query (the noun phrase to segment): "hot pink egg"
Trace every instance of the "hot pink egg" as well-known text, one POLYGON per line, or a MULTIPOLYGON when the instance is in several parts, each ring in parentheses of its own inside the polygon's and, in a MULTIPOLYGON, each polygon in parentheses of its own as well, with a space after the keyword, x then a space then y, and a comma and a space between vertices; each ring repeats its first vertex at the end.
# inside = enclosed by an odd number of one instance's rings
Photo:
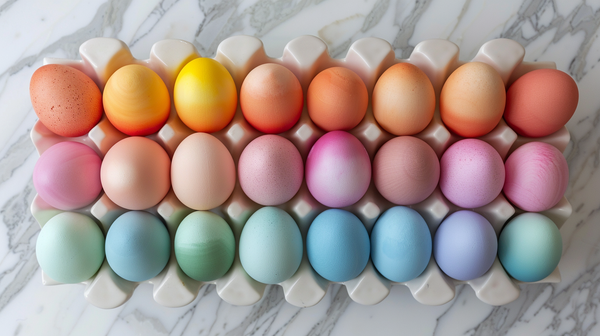
POLYGON ((533 212, 545 211, 556 205, 562 198, 567 188, 569 175, 568 165, 562 153, 553 146, 540 142, 532 142, 521 146, 512 153, 506 161, 506 179, 503 190, 506 197, 516 206, 526 211, 533 212))
POLYGON ((255 202, 266 206, 282 204, 290 200, 298 191, 302 183, 304 173, 303 162, 300 154, 292 142, 278 135, 264 135, 255 139, 246 146, 241 155, 238 164, 238 174, 241 187, 246 195, 255 202))
POLYGON ((441 158, 440 188, 445 197, 457 206, 465 208, 475 208, 483 206, 494 200, 501 193, 505 178, 505 170, 503 162, 499 154, 492 146, 485 142, 477 139, 466 139, 457 142, 448 148, 441 158))
POLYGON ((34 167, 33 182, 39 196, 50 205, 61 210, 71 210, 83 207, 93 202, 99 194, 102 188, 100 178, 101 160, 94 150, 84 144, 73 142, 60 142, 47 149, 41 156, 34 167))
POLYGON ((324 135, 314 144, 309 153, 306 164, 306 180, 309 191, 318 202, 330 207, 343 207, 351 205, 360 200, 365 193, 369 185, 371 177, 371 164, 367 151, 359 140, 349 133, 342 131, 332 131, 324 135))

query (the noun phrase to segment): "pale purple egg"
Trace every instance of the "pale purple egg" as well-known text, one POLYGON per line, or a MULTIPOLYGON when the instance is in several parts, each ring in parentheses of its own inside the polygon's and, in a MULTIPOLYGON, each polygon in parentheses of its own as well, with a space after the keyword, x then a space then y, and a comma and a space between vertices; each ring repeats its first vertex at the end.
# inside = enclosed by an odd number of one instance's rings
POLYGON ((555 206, 562 198, 567 188, 569 176, 568 164, 562 153, 552 145, 540 142, 530 142, 520 147, 513 152, 506 161, 506 179, 503 190, 506 197, 516 206, 526 211, 535 212, 545 211, 555 206))
POLYGON ((287 139, 277 135, 264 135, 255 139, 246 146, 241 155, 238 164, 238 174, 241 187, 244 192, 250 199, 259 204, 268 206, 281 204, 290 200, 298 191, 302 183, 304 173, 303 162, 300 154, 292 142, 287 139))
POLYGON ((33 174, 33 182, 37 192, 42 199, 53 207, 62 210, 74 210, 88 205, 96 199, 102 188, 100 178, 101 160, 96 152, 84 144, 66 141, 55 144, 44 152, 36 163, 33 174))
POLYGON ((351 205, 360 200, 367 190, 371 179, 371 165, 368 153, 360 141, 352 135, 343 131, 332 131, 324 135, 314 144, 309 153, 306 164, 306 180, 309 191, 318 202, 330 207, 343 207, 351 205))
POLYGON ((505 179, 505 168, 501 157, 493 147, 484 141, 476 139, 464 139, 450 146, 443 155, 440 161, 441 172, 440 177, 440 188, 445 197, 457 206, 465 208, 477 208, 486 205, 495 199, 501 193, 505 179))

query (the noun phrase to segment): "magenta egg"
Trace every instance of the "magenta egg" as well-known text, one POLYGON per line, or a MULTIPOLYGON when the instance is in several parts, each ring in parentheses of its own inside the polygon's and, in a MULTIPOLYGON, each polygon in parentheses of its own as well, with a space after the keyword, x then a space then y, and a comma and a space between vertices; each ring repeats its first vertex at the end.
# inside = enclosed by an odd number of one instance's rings
POLYGON ((526 211, 538 212, 547 210, 555 206, 563 197, 568 185, 569 174, 568 165, 562 153, 552 145, 540 142, 530 142, 520 147, 513 152, 506 161, 506 179, 503 190, 505 195, 512 204, 526 211))
POLYGON ((493 147, 484 141, 476 139, 465 139, 455 143, 446 150, 440 161, 440 188, 445 197, 451 202, 460 207, 467 208, 477 208, 486 205, 495 199, 501 193, 505 179, 505 168, 501 157, 493 147))
POLYGON ((101 167, 101 160, 97 153, 86 145, 80 143, 67 141, 55 144, 43 153, 35 165, 33 176, 33 182, 39 196, 51 206, 61 210, 74 210, 88 205, 94 201, 101 191, 100 171, 101 167))
POLYGON ((324 135, 314 144, 309 153, 306 164, 306 180, 309 191, 316 200, 329 207, 343 207, 351 205, 360 200, 367 190, 371 177, 371 163, 366 149, 356 137, 344 131, 332 131, 324 135))
POLYGON ((246 146, 241 155, 238 164, 238 175, 241 187, 244 192, 250 199, 259 204, 268 206, 281 204, 290 200, 298 191, 302 183, 304 172, 303 161, 299 152, 292 142, 285 138, 277 135, 264 135, 255 139, 246 146))

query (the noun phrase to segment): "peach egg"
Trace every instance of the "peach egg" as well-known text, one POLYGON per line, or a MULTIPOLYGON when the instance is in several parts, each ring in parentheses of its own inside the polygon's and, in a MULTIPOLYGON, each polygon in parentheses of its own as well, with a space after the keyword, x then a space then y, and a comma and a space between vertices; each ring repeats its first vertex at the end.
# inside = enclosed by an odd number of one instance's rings
POLYGON ((481 137, 494 129, 502 117, 506 101, 506 95, 504 83, 496 70, 488 64, 477 62, 470 62, 459 67, 447 79, 441 91, 440 100, 440 113, 443 123, 455 134, 465 137, 481 137))
POLYGON ((270 63, 261 65, 253 69, 246 77, 241 87, 240 94, 240 105, 245 118, 255 129, 265 133, 281 133, 286 131, 293 127, 300 118, 303 106, 303 95, 300 83, 294 74, 289 70, 283 66, 270 63))
POLYGON ((132 64, 120 68, 110 77, 104 89, 103 98, 104 107, 108 120, 120 131, 131 136, 144 136, 157 132, 165 124, 170 112, 170 98, 168 90, 161 78, 152 70, 142 65, 132 64))
POLYGON ((387 131, 395 135, 414 135, 424 130, 433 118, 436 103, 434 88, 426 74, 417 67, 409 63, 399 63, 389 68, 381 75, 374 88, 372 98, 373 114, 378 123, 387 131))
POLYGON ((185 125, 197 132, 204 132, 211 133, 221 130, 231 122, 237 108, 237 91, 234 80, 225 67, 215 60, 208 58, 197 58, 185 65, 178 75, 174 87, 174 102, 178 115, 185 125))
POLYGON ((341 67, 335 67, 322 70, 312 81, 309 86, 307 94, 307 107, 310 118, 317 126, 326 131, 330 131, 341 130, 345 131, 350 130, 358 125, 365 115, 368 103, 368 94, 366 86, 360 77, 351 70, 341 67))

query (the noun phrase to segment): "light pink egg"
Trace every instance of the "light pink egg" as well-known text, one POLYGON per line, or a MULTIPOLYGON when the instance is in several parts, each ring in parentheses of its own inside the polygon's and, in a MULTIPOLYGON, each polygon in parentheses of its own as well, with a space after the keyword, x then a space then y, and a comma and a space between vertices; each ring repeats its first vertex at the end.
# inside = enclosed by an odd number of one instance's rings
POLYGON ((39 196, 50 205, 61 210, 71 210, 83 207, 94 201, 102 189, 100 178, 101 159, 94 150, 84 144, 73 142, 60 142, 47 149, 41 156, 34 167, 33 182, 39 196))
POLYGON ((183 140, 177 148, 172 158, 171 179, 173 190, 179 200, 186 206, 195 210, 207 210, 212 209, 224 203, 229 197, 233 191, 236 179, 235 165, 232 156, 224 144, 211 134, 205 133, 194 133, 183 140))
POLYGON ((325 134, 314 144, 309 153, 306 164, 306 180, 309 191, 318 202, 330 207, 343 207, 351 205, 360 200, 365 193, 369 185, 371 177, 371 164, 367 151, 359 140, 349 133, 342 131, 334 131, 325 134))
POLYGON ((545 211, 555 206, 563 197, 568 185, 569 174, 568 165, 562 153, 553 146, 540 142, 532 142, 521 146, 512 153, 506 161, 506 179, 503 190, 506 197, 516 206, 526 211, 533 212, 545 211))
POLYGON ((478 208, 491 202, 501 193, 505 178, 505 170, 503 162, 499 154, 492 146, 485 142, 477 139, 466 139, 457 142, 448 148, 441 158, 440 165, 441 170, 440 179, 440 187, 442 192, 447 199, 456 205, 463 208, 478 208))
POLYGON ((425 141, 409 136, 402 136, 391 139, 380 148, 375 156, 373 163, 373 172, 374 184, 383 197, 396 205, 410 205, 418 203, 426 199, 434 190, 438 184, 440 173, 440 166, 436 153, 425 141))
POLYGON ((245 194, 256 203, 268 206, 281 204, 290 200, 298 191, 302 183, 304 172, 303 162, 300 154, 292 142, 283 137, 276 135, 264 135, 255 139, 246 146, 241 155, 238 164, 238 174, 241 187, 245 194))

